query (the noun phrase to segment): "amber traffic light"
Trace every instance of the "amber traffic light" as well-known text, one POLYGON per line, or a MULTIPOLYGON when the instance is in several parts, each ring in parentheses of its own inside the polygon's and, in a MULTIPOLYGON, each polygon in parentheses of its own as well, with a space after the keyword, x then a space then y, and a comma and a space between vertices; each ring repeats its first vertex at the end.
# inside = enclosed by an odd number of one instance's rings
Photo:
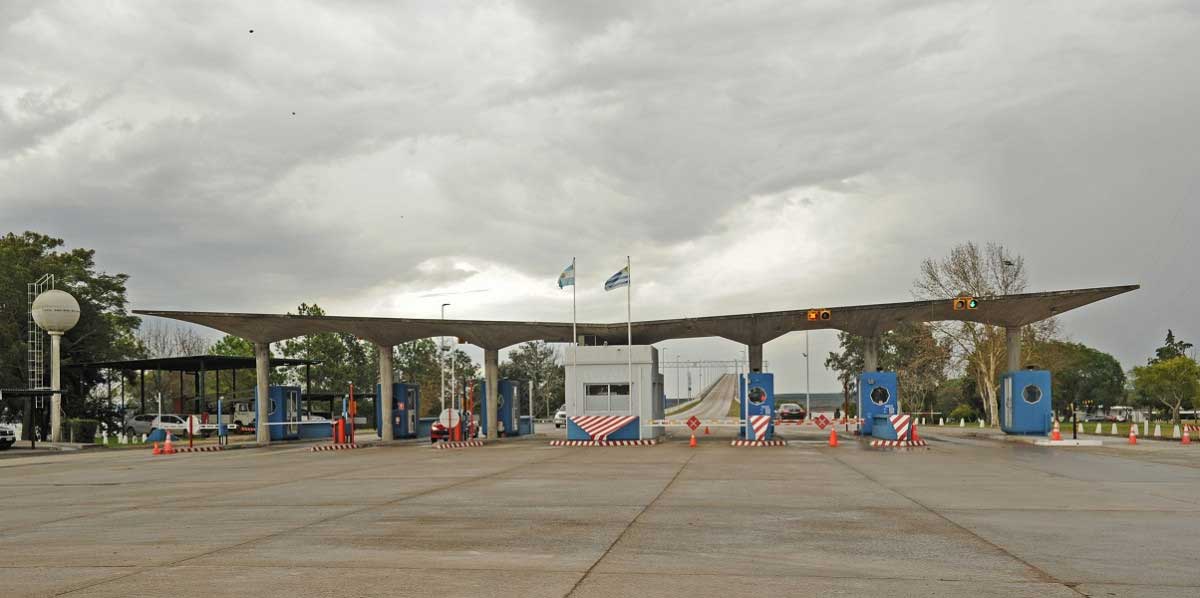
POLYGON ((807 314, 807 318, 809 321, 830 320, 832 316, 831 310, 827 309, 814 309, 812 310, 808 310, 807 314))

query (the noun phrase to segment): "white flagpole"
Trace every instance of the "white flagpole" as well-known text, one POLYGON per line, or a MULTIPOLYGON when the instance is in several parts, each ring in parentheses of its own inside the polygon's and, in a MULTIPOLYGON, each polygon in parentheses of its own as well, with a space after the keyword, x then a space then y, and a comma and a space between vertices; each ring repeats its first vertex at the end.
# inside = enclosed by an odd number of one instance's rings
POLYGON ((573 256, 572 265, 573 280, 572 289, 572 330, 573 334, 572 339, 572 373, 577 376, 577 342, 578 340, 576 314, 576 292, 578 277, 576 266, 576 258, 573 256))
MULTIPOLYGON (((629 256, 627 256, 627 319, 627 352, 629 388, 630 400, 634 402, 633 383, 632 356, 632 339, 631 316, 631 288, 632 284, 631 265, 631 261, 629 256)), ((635 403, 638 407, 635 412, 640 414, 640 402, 635 403)), ((641 422, 639 422, 639 440, 641 437, 641 422)), ((638 395, 640 398, 640 388, 638 395)))

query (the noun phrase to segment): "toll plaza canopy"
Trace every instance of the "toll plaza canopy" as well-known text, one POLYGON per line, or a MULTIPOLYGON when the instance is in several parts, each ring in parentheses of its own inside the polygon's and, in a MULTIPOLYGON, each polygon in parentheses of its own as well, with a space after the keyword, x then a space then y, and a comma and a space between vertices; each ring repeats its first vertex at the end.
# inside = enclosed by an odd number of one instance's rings
MULTIPOLYGON (((196 355, 194 356, 183 356, 69 364, 63 367, 78 369, 108 369, 128 371, 153 371, 184 372, 219 371, 245 369, 255 370, 256 362, 254 357, 215 355, 196 355)), ((301 359, 270 357, 270 367, 301 366, 315 365, 321 362, 301 359)))
MULTIPOLYGON (((982 297, 976 310, 954 310, 952 298, 856 306, 824 306, 784 311, 632 322, 633 344, 648 344, 673 339, 717 336, 749 345, 760 345, 792 331, 835 329, 866 337, 877 336, 906 322, 969 321, 1011 328, 1034 323, 1091 303, 1138 289, 1138 285, 1119 286, 982 297), (809 320, 809 309, 830 310, 829 320, 809 320)), ((207 326, 257 343, 269 343, 304 335, 327 332, 348 333, 385 347, 413 340, 439 336, 453 336, 486 349, 497 350, 525 341, 571 342, 572 326, 571 322, 538 322, 289 315, 150 310, 134 310, 137 314, 168 318, 207 326)), ((626 322, 610 324, 577 323, 578 334, 612 344, 626 343, 626 322)))

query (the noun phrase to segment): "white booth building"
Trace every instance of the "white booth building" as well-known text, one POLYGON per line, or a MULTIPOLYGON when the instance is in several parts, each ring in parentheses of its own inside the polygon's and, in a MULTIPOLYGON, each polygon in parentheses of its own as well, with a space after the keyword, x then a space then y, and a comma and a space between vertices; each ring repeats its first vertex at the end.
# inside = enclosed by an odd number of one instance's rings
MULTIPOLYGON (((565 356, 565 393, 568 419, 583 416, 638 416, 638 439, 652 439, 661 436, 663 427, 650 425, 651 420, 663 419, 663 376, 658 367, 658 350, 652 346, 636 345, 630 346, 580 346, 567 349, 565 356), (633 385, 630 389, 628 355, 632 355, 633 385), (576 351, 573 366, 571 351, 576 351)), ((633 431, 624 429, 619 438, 626 438, 633 431)), ((573 429, 568 424, 568 433, 573 429)))

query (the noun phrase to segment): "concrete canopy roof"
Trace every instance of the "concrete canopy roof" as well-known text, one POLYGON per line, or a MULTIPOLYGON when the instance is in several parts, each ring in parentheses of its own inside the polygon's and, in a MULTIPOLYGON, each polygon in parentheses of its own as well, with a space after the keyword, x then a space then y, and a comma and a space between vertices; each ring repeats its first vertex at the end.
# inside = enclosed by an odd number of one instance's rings
MULTIPOLYGON (((633 343, 650 344, 664 340, 717 336, 748 345, 762 344, 792 331, 836 329, 863 336, 879 335, 905 322, 968 321, 1005 327, 1021 326, 1050 318, 1085 305, 1141 288, 1137 285, 1118 286, 978 298, 981 302, 977 310, 953 311, 950 299, 943 299, 857 306, 817 307, 785 311, 636 322, 632 323, 633 343), (830 320, 808 321, 808 309, 830 309, 833 315, 830 320)), ((133 313, 196 323, 255 342, 274 342, 305 335, 326 332, 346 333, 385 346, 436 336, 453 336, 486 349, 500 349, 526 341, 571 342, 571 323, 325 316, 146 310, 137 310, 133 313)), ((610 344, 626 343, 626 322, 612 324, 578 323, 579 335, 593 335, 610 344)))

